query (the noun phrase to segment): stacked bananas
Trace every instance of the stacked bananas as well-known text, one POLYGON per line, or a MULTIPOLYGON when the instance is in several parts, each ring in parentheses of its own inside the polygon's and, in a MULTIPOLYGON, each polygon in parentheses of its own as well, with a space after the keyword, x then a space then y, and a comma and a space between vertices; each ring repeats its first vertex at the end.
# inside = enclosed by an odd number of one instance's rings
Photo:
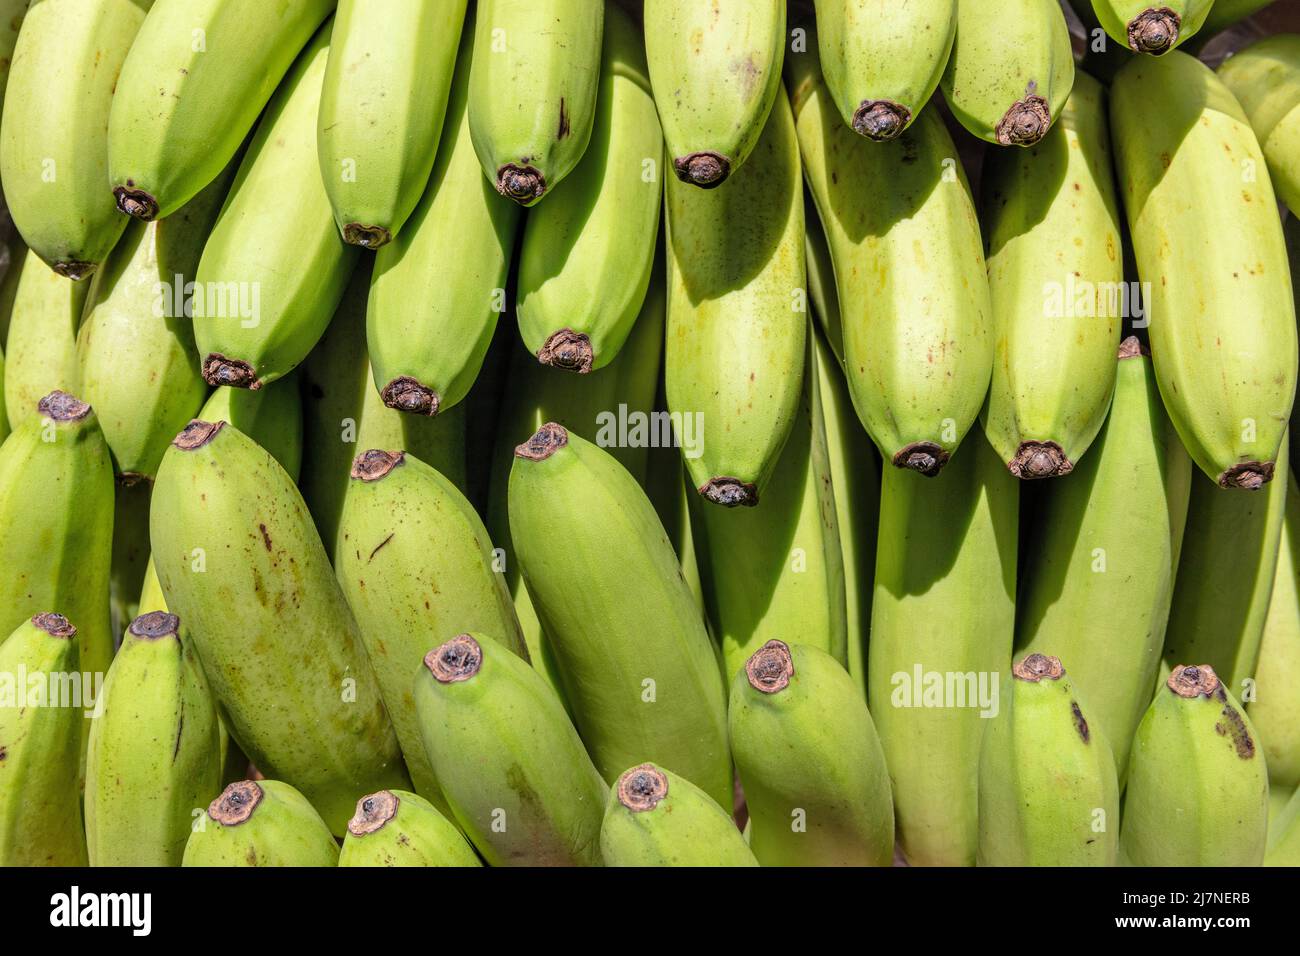
POLYGON ((1300 267, 1300 35, 1268 35, 1213 69, 1190 54, 1260 2, 993 0, 643 0, 0 0, 0 176, 8 211, 0 321, 0 865, 207 866, 1300 865, 1300 492, 1287 441, 1298 367, 1293 271, 1300 267))

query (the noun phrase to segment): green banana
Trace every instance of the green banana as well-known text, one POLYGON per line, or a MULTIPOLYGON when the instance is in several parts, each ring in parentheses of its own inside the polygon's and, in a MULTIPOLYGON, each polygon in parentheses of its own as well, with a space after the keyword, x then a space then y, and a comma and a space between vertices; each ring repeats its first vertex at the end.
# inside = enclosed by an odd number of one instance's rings
POLYGON ((714 634, 721 643, 728 680, 746 666, 746 661, 773 637, 800 635, 798 641, 819 648, 847 667, 847 620, 845 572, 818 377, 810 343, 799 412, 771 480, 771 491, 758 509, 719 509, 696 497, 692 505, 692 529, 700 565, 705 601, 714 634))
POLYGON ((1112 39, 1136 53, 1161 55, 1176 48, 1196 34, 1201 27, 1216 0, 1092 0, 1092 9, 1098 21, 1112 39))
POLYGON ((0 109, 2 109, 2 103, 7 85, 14 52, 21 27, 29 6, 30 0, 3 0, 0 4, 0 109))
MULTIPOLYGON (((297 56, 335 7, 335 0, 295 0, 291 3, 265 3, 258 0, 155 0, 120 73, 107 118, 107 176, 121 212, 145 220, 167 218, 207 186, 233 158, 297 56)), ((302 172, 281 179, 278 211, 288 211, 290 194, 302 177, 302 172)), ((295 150, 305 137, 299 132, 284 139, 295 150)))
POLYGON ((611 782, 632 761, 647 756, 694 781, 721 805, 731 805, 732 775, 726 740, 725 695, 718 659, 672 547, 649 500, 633 478, 611 455, 560 425, 549 422, 516 450, 509 482, 509 516, 512 541, 542 627, 554 651, 576 725, 604 778, 611 782))
POLYGON ((1192 481, 1186 530, 1172 601, 1164 657, 1171 666, 1182 660, 1202 660, 1213 666, 1227 687, 1240 697, 1245 697, 1246 681, 1255 678, 1262 637, 1273 588, 1288 489, 1287 441, 1285 435, 1274 475, 1278 480, 1259 496, 1243 496, 1224 490, 1197 474, 1192 481))
POLYGON ((646 54, 669 155, 675 174, 682 182, 705 188, 715 187, 736 173, 757 145, 780 92, 786 28, 786 4, 778 0, 716 0, 708 5, 661 0, 647 0, 644 6, 646 54))
POLYGON ((756 505, 776 465, 797 414, 805 356, 807 322, 805 285, 803 201, 800 188, 798 147, 788 102, 779 96, 747 164, 717 189, 704 192, 673 179, 666 180, 669 289, 664 382, 669 410, 685 428, 695 421, 702 445, 685 462, 692 482, 708 501, 728 507, 756 505))
POLYGON ((618 354, 643 304, 655 261, 662 192, 657 171, 662 151, 662 135, 648 81, 642 36, 626 13, 612 4, 606 15, 601 82, 591 143, 569 182, 527 217, 520 253, 517 306, 520 335, 541 363, 581 374, 605 366, 618 354))
POLYGON ((1002 681, 1001 708, 983 734, 979 763, 979 830, 978 863, 983 866, 1115 866, 1118 854, 1120 805, 1115 762, 1107 739, 1088 719, 1087 699, 1079 697, 1059 658, 1033 653, 1016 662, 1002 681))
POLYGON ((27 12, 9 70, 3 118, 0 122, 0 171, 9 212, 28 246, 61 276, 80 281, 92 273, 116 243, 126 225, 105 188, 108 173, 106 123, 124 59, 154 0, 36 0, 27 12))
POLYGON ((396 739, 357 630, 304 504, 290 478, 268 453, 232 426, 195 420, 175 439, 165 455, 156 480, 150 518, 154 566, 169 608, 188 624, 212 689, 229 717, 228 731, 259 769, 302 790, 336 833, 341 834, 353 811, 357 793, 407 784, 396 739))
POLYGON ((1164 643, 1178 557, 1175 545, 1186 519, 1193 467, 1161 405, 1149 357, 1132 336, 1120 346, 1114 400, 1091 452, 1067 480, 1041 486, 1023 548, 1016 621, 1017 652, 1054 656, 1066 662, 1073 682, 1087 698, 1089 723, 1111 743, 1117 773, 1124 774, 1133 735, 1150 701, 1164 643))
POLYGON ((1068 25, 1057 0, 1006 0, 992 3, 985 0, 959 0, 957 7, 957 29, 951 53, 939 86, 954 117, 974 136, 1001 146, 1030 146, 1042 139, 1063 109, 1074 80, 1074 61, 1068 25))
POLYGON ((1218 68, 1218 75, 1240 104, 1256 135, 1279 199, 1297 216, 1300 209, 1300 34, 1281 34, 1263 38, 1231 56, 1218 68))
POLYGON ((923 115, 893 143, 875 144, 856 135, 841 120, 810 52, 791 59, 789 79, 806 179, 820 215, 833 261, 841 315, 843 361, 857 413, 887 462, 931 476, 938 473, 977 418, 988 389, 993 359, 992 321, 984 259, 974 205, 956 150, 936 111, 923 115))
POLYGON ((78 630, 61 614, 44 612, 22 623, 0 645, 0 674, 5 675, 3 696, 10 698, 0 709, 0 822, 0 866, 85 866, 87 857, 79 788, 79 728, 89 701, 65 699, 64 693, 78 694, 80 665, 78 630))
POLYGON ((321 173, 338 228, 346 242, 369 248, 381 247, 397 234, 415 207, 428 182, 441 134, 467 2, 413 3, 408 0, 339 0, 320 104, 317 141, 321 173))
POLYGON ((760 865, 729 814, 710 795, 683 777, 650 762, 627 769, 611 788, 600 830, 600 851, 607 866, 630 867, 751 867, 760 865))
POLYGON ((875 142, 894 139, 910 125, 936 89, 949 59, 957 24, 958 0, 927 0, 921 3, 893 3, 886 0, 816 0, 817 42, 827 86, 846 125, 875 142))
POLYGON ((868 704, 884 749, 892 783, 900 849, 912 865, 971 865, 976 861, 979 751, 985 716, 995 706, 998 676, 1010 666, 1016 571, 1018 485, 986 441, 978 433, 933 482, 901 469, 884 469, 868 663, 868 704))
POLYGON ((1271 479, 1295 390, 1297 363, 1296 326, 1285 243, 1263 155, 1239 105, 1213 71, 1189 55, 1176 51, 1157 58, 1137 57, 1119 71, 1111 87, 1111 122, 1116 158, 1139 273, 1146 289, 1152 353, 1162 397, 1181 439, 1198 466, 1225 488, 1257 489, 1271 479))
POLYGON ((295 375, 255 391, 222 386, 213 390, 197 416, 200 420, 212 422, 223 421, 232 425, 271 454, 294 482, 299 479, 303 452, 303 424, 302 403, 295 375))
POLYGON ((230 784, 208 807, 205 815, 197 820, 185 846, 182 865, 188 867, 331 867, 338 865, 339 848, 328 826, 302 793, 288 784, 272 780, 247 780, 230 784))
POLYGON ((1291 796, 1275 823, 1270 825, 1270 831, 1263 866, 1284 866, 1293 867, 1300 866, 1300 788, 1291 796))
POLYGON ((603 0, 481 0, 477 7, 472 74, 469 81, 469 121, 474 147, 485 174, 502 195, 528 207, 552 190, 575 168, 589 145, 596 110, 605 5, 603 0))
POLYGON ((329 50, 330 24, 326 24, 306 47, 267 108, 242 161, 234 183, 202 253, 192 305, 195 338, 207 383, 257 389, 283 376, 302 361, 321 337, 345 290, 358 250, 340 239, 321 177, 316 148, 316 127, 322 82, 329 50))
POLYGON ((427 652, 414 678, 415 703, 426 754, 460 828, 490 865, 600 865, 599 836, 604 784, 556 696, 538 673, 503 645, 482 634, 461 634, 427 652))
POLYGON ((7 438, 10 432, 10 428, 5 407, 4 393, 3 389, 4 383, 4 362, 3 349, 0 347, 0 445, 7 438))
POLYGON ((1174 667, 1165 688, 1158 690, 1138 729, 1130 755, 1120 852, 1125 863, 1138 866, 1259 866, 1266 851, 1268 792, 1267 772, 1253 726, 1240 705, 1209 665, 1181 666, 1174 667))
POLYGON ((38 400, 53 389, 78 390, 80 379, 76 340, 89 284, 72 281, 53 272, 35 252, 29 251, 21 266, 6 344, 5 401, 8 424, 12 430, 35 416, 38 400))
POLYGON ((983 166, 982 209, 995 340, 992 380, 983 419, 985 433, 1015 476, 1030 479, 1068 475, 1095 438, 1110 406, 1115 380, 1115 351, 1122 320, 1129 310, 1114 185, 1103 87, 1088 75, 1080 74, 1054 128, 1036 145, 1022 151, 994 151, 983 166))
POLYGON ((358 802, 356 812, 350 821, 338 860, 338 866, 355 867, 475 867, 483 865, 461 832, 429 802, 415 793, 385 790, 362 797, 358 802))
POLYGON ((788 644, 774 638, 758 649, 732 681, 728 717, 732 750, 749 812, 751 849, 761 864, 769 866, 795 865, 888 866, 893 861, 894 817, 884 753, 857 682, 837 661, 812 644, 788 644))
POLYGON ((99 712, 92 724, 87 758, 85 812, 89 858, 92 866, 180 866, 195 812, 221 791, 220 730, 216 709, 199 661, 177 617, 159 610, 138 617, 129 628, 103 686, 99 712))
POLYGON ((375 379, 386 406, 405 412, 432 417, 462 401, 476 380, 505 302, 507 278, 521 213, 517 206, 498 197, 483 180, 470 137, 471 123, 467 102, 471 71, 471 30, 468 26, 446 116, 446 131, 428 187, 401 235, 376 255, 366 319, 366 337, 375 379))
POLYGON ((496 635, 503 646, 528 661, 528 651, 487 531, 473 508, 453 484, 428 465, 399 451, 372 449, 359 454, 352 467, 339 527, 340 546, 334 562, 339 583, 357 622, 417 792, 444 808, 435 775, 424 755, 414 703, 411 675, 431 641, 456 633, 461 626, 496 635))
POLYGON ((1199 30, 1188 46, 1193 51, 1202 47, 1216 35, 1273 3, 1275 0, 1215 0, 1204 19, 1199 30))

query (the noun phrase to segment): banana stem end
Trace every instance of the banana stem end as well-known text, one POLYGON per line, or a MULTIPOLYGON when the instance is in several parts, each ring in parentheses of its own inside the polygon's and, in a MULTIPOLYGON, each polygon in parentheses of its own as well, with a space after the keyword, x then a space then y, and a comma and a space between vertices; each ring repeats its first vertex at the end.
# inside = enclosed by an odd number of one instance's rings
POLYGON ((441 398, 437 391, 408 376, 399 376, 388 383, 381 391, 381 399, 387 407, 406 413, 431 417, 436 416, 440 410, 441 398))
POLYGON ((589 336, 568 328, 564 328, 550 335, 543 346, 537 353, 538 363, 556 368, 581 374, 589 373, 593 367, 594 355, 589 336))
POLYGON ((643 812, 652 810, 668 795, 669 783, 665 774, 652 764, 646 763, 625 771, 619 779, 617 786, 617 796, 621 805, 633 812, 643 812))
POLYGON ((143 190, 134 187, 129 184, 115 187, 113 191, 119 211, 134 218, 147 222, 153 221, 158 215, 159 205, 155 197, 143 190))
POLYGON ((730 508, 739 506, 752 507, 758 505, 758 493, 755 484, 746 482, 734 477, 720 476, 711 479, 699 487, 697 492, 712 503, 730 508))
POLYGON ((729 159, 715 152, 709 151, 702 151, 675 158, 673 162, 675 174, 682 182, 704 188, 716 188, 729 177, 731 170, 731 163, 729 159))
POLYGON ((852 127, 858 133, 871 140, 881 142, 897 138, 911 121, 911 111, 900 104, 886 100, 864 100, 855 112, 852 121, 852 127))
POLYGON ((1180 32, 1181 20, 1178 14, 1168 7, 1147 8, 1127 24, 1127 33, 1129 45, 1134 52, 1155 55, 1162 55, 1175 47, 1180 32))

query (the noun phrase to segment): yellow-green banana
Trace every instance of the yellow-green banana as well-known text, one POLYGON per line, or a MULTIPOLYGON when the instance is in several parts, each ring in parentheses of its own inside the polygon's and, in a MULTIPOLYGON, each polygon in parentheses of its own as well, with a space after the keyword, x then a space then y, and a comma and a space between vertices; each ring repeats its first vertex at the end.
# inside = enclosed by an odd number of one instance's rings
POLYGON ((467 2, 412 2, 408 0, 339 0, 319 111, 317 141, 322 178, 334 212, 335 220, 346 242, 369 248, 381 247, 397 234, 415 207, 428 182, 441 133, 467 2))
POLYGON ((1092 9, 1098 21, 1112 39, 1136 53, 1161 55, 1179 46, 1194 35, 1201 27, 1216 0, 1092 0, 1092 9))
POLYGON ((238 174, 202 253, 192 303, 195 337, 204 378, 210 384, 257 388, 282 377, 299 364, 320 338, 344 293, 358 249, 341 241, 323 184, 316 151, 316 126, 323 77, 329 50, 330 24, 326 23, 304 50, 268 106, 241 163, 238 174))
POLYGON ((426 753, 459 826, 488 863, 493 866, 600 865, 599 833, 605 786, 556 696, 538 673, 499 642, 481 634, 459 634, 429 651, 414 673, 414 696, 426 753))
POLYGON ((1001 674, 1009 667, 1014 623, 1018 503, 1018 485, 978 431, 933 482, 901 469, 884 469, 868 667, 868 704, 885 752, 892 783, 900 849, 911 865, 971 865, 976 861, 978 753, 987 715, 992 716, 1001 674))
POLYGON ((771 866, 889 866, 893 861, 894 817, 885 755, 858 685, 841 664, 811 644, 787 644, 774 638, 759 648, 732 680, 728 715, 731 744, 750 817, 749 845, 761 864, 771 866))
POLYGON ((1069 474, 1095 438, 1109 410, 1115 379, 1115 351, 1123 318, 1129 311, 1129 286, 1125 285, 1117 203, 1112 176, 1104 88, 1089 76, 1080 73, 1053 129, 1037 144, 1022 151, 992 151, 982 169, 982 211, 995 342, 992 380, 983 419, 985 433, 1014 475, 1028 480, 1069 474))
MULTIPOLYGON (((168 217, 206 187, 232 159, 296 57, 336 5, 334 0, 302 0, 268 3, 257 0, 155 0, 122 69, 107 117, 107 179, 102 188, 112 189, 121 212, 145 220, 168 217)), ((281 179, 277 210, 287 212, 290 192, 302 174, 281 179)), ((305 138, 300 131, 284 140, 294 150, 305 138)))
POLYGON ((817 42, 826 84, 845 123, 867 138, 878 141, 893 139, 909 126, 934 93, 949 58, 957 25, 958 0, 929 0, 902 4, 887 0, 816 0, 817 42))
POLYGON ((3 99, 9 76, 14 52, 21 27, 31 0, 3 0, 0 4, 0 102, 3 99))
POLYGON ((474 147, 485 175, 502 195, 528 207, 552 190, 575 168, 588 146, 596 110, 605 4, 602 0, 481 0, 477 7, 472 75, 469 82, 469 119, 474 147))
POLYGON ((203 405, 197 417, 204 421, 223 421, 232 425, 271 454, 294 482, 299 479, 303 452, 303 423, 302 404, 296 376, 292 376, 255 391, 224 386, 214 389, 203 405))
POLYGON ((0 173, 10 214, 28 246, 60 275, 80 281, 92 273, 116 243, 127 223, 118 213, 108 190, 107 122, 123 62, 154 0, 36 0, 29 9, 13 54, 0 129, 0 173))
POLYGON ((1233 55, 1219 67, 1218 75, 1239 102, 1257 136, 1278 198, 1291 210, 1293 216, 1300 215, 1300 33, 1265 37, 1233 55))
POLYGON ((925 114, 894 142, 878 144, 862 139, 842 122, 810 52, 790 59, 790 81, 805 177, 817 207, 834 264, 843 337, 843 362, 858 415, 887 462, 931 476, 938 473, 977 418, 989 384, 993 358, 992 321, 984 258, 973 200, 955 148, 937 112, 925 114))
POLYGON ((1264 862, 1264 866, 1278 866, 1295 867, 1300 866, 1300 789, 1297 789, 1290 797, 1284 808, 1279 813, 1276 820, 1271 824, 1264 862))
POLYGON ((737 172, 756 146, 780 91, 786 29, 786 4, 778 0, 715 0, 711 4, 683 3, 672 0, 647 0, 644 6, 646 54, 666 143, 675 174, 682 182, 705 188, 715 187, 737 172))
POLYGON ((5 347, 6 363, 4 387, 7 419, 11 429, 16 430, 21 423, 36 416, 36 406, 41 397, 55 389, 77 391, 81 381, 76 345, 77 335, 89 284, 72 281, 53 272, 34 251, 29 251, 21 265, 5 347))
POLYGON ((1069 29, 1057 0, 958 0, 956 37, 940 86, 951 112, 968 131, 985 141, 1004 146, 1030 146, 1044 137, 1064 106, 1074 80, 1074 62, 1069 29))
POLYGON ((747 164, 718 188, 705 192, 674 179, 666 179, 668 282, 669 290, 664 383, 669 410, 686 426, 695 423, 701 446, 685 462, 693 484, 707 500, 726 507, 757 505, 797 416, 806 346, 807 314, 805 284, 803 200, 799 175, 799 149, 787 99, 779 95, 747 164))
POLYGON ((752 867, 760 865, 727 811, 709 794, 685 778, 651 762, 632 767, 620 775, 610 790, 600 831, 600 850, 607 867, 752 867))
POLYGON ((1134 739, 1128 772, 1120 851, 1124 863, 1137 866, 1259 866, 1266 851, 1268 796, 1267 770, 1254 728, 1237 700, 1219 680, 1211 666, 1178 666, 1151 703, 1134 739))
POLYGON ((1240 106, 1211 69, 1189 55, 1175 51, 1160 57, 1137 57, 1120 70, 1111 87, 1111 122, 1120 184, 1150 321, 1151 349, 1161 395, 1182 440, 1197 465, 1225 488, 1257 489, 1271 479, 1295 391, 1297 364, 1296 322, 1284 239, 1263 154, 1240 106))
POLYGON ((78 629, 59 613, 43 612, 20 624, 0 645, 0 673, 6 674, 9 699, 0 708, 0 849, 0 866, 85 866, 87 858, 79 788, 80 728, 92 702, 64 696, 81 688, 78 629))
POLYGON ((635 480, 610 454, 556 423, 548 423, 516 449, 508 487, 511 538, 542 627, 554 651, 575 722, 597 766, 608 782, 636 759, 650 758, 691 779, 721 804, 729 807, 732 793, 731 763, 726 744, 725 692, 718 661, 695 600, 680 572, 677 557, 650 502, 635 480))
POLYGON ((0 347, 0 445, 8 437, 10 430, 5 405, 3 388, 4 384, 4 362, 3 349, 0 347))
POLYGON ((1120 804, 1115 762, 1105 735, 1090 723, 1087 699, 1078 696, 1059 658, 1033 653, 1016 662, 1003 680, 998 714, 991 719, 982 739, 979 767, 979 832, 978 861, 981 866, 1112 866, 1116 864, 1119 838, 1120 804))
POLYGON ((601 82, 591 143, 569 182, 527 217, 520 254, 517 310, 520 335, 541 363, 583 374, 607 365, 619 352, 642 306, 655 262, 662 193, 659 171, 663 139, 647 77, 643 39, 628 15, 612 4, 606 14, 601 82))
POLYGON ((332 867, 337 865, 339 848, 328 826, 302 793, 286 783, 266 779, 231 783, 208 807, 205 814, 196 821, 185 847, 182 866, 190 867, 332 867))
POLYGON ((169 609, 187 623, 214 692, 230 719, 227 729, 260 770, 302 789, 336 834, 342 834, 360 793, 407 784, 397 742, 357 629, 303 501, 291 479, 269 454, 232 426, 195 420, 172 441, 156 479, 150 519, 154 563, 169 609))
POLYGON ((483 865, 461 832, 429 802, 415 793, 386 790, 364 796, 358 800, 356 813, 350 821, 337 864, 343 867, 475 867, 483 865))
POLYGON ((496 195, 482 177, 470 137, 471 124, 467 104, 470 82, 471 23, 461 44, 461 57, 446 114, 445 132, 434 170, 422 199, 398 239, 378 251, 371 281, 366 321, 366 337, 375 379, 386 406, 417 415, 432 416, 461 402, 476 380, 493 337, 499 313, 505 309, 507 277, 521 215, 518 207, 496 195))
POLYGON ((180 866, 195 814, 221 791, 220 730, 215 704, 196 654, 177 617, 161 610, 140 615, 130 626, 101 690, 102 700, 92 724, 87 758, 85 808, 89 860, 92 866, 180 866))

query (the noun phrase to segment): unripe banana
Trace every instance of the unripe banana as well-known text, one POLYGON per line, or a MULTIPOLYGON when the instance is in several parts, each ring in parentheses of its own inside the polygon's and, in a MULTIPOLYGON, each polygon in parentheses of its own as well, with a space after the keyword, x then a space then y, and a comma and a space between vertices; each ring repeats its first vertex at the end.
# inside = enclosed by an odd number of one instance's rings
POLYGON ((466 9, 466 0, 430 3, 407 0, 340 0, 334 23, 331 50, 320 103, 317 137, 321 173, 339 228, 346 242, 369 248, 382 246, 398 233, 426 188, 439 142, 466 9))
POLYGON ((949 58, 957 25, 958 0, 925 0, 919 3, 894 3, 887 0, 816 0, 817 42, 826 82, 844 122, 865 137, 878 141, 893 139, 909 126, 934 93, 949 58))
POLYGON ((256 391, 223 386, 214 389, 199 412, 198 419, 212 422, 223 421, 233 426, 271 454, 294 482, 299 479, 303 453, 303 425, 302 402, 295 374, 256 391))
POLYGON ((180 866, 195 813, 221 790, 220 728, 211 692, 188 636, 183 634, 179 618, 160 610, 139 616, 129 628, 103 686, 98 716, 92 722, 87 759, 85 809, 89 858, 92 866, 180 866))
POLYGON ((3 349, 0 347, 0 445, 8 437, 10 430, 5 406, 3 389, 4 383, 4 362, 3 349))
POLYGON ((731 764, 726 742, 725 693, 718 662, 695 600, 680 573, 677 558, 652 506, 635 480, 611 455, 557 424, 549 422, 516 450, 509 483, 510 530, 525 582, 555 654, 576 725, 603 776, 610 782, 630 763, 645 756, 691 779, 722 805, 730 806, 732 790, 731 764))
POLYGON ((14 52, 20 29, 28 8, 30 0, 3 0, 0 4, 0 109, 1 107, 10 72, 14 52))
POLYGON ((1132 737, 1151 699, 1162 650, 1178 558, 1175 544, 1186 519, 1193 467, 1161 405, 1150 360, 1132 336, 1120 346, 1115 392, 1109 415, 1089 454, 1066 480, 1041 486, 1025 536, 1017 606, 1017 652, 1054 656, 1066 662, 1072 680, 1087 700, 1089 723, 1111 743, 1117 774, 1125 773, 1132 737))
POLYGON ((709 5, 660 0, 646 0, 644 11, 646 52, 667 148, 677 177, 684 183, 711 189, 735 174, 757 145, 779 93, 785 39, 786 4, 777 0, 717 0, 709 5))
POLYGON ((1100 24, 1115 41, 1136 53, 1161 55, 1179 46, 1193 36, 1201 27, 1216 0, 1092 0, 1092 8, 1100 24))
POLYGON ((505 301, 507 277, 521 213, 518 207, 496 195, 483 179, 470 135, 471 124, 467 101, 470 86, 472 22, 461 42, 461 55, 446 114, 445 133, 428 187, 400 236, 378 252, 371 281, 366 321, 366 338, 376 381, 386 406, 421 416, 433 416, 463 400, 478 376, 505 301))
POLYGON ((424 463, 399 451, 372 449, 361 453, 353 463, 339 527, 340 545, 334 561, 339 582, 356 619, 417 792, 445 809, 432 768, 425 757, 415 708, 411 676, 430 643, 463 627, 498 636, 501 644, 528 661, 528 652, 487 531, 468 501, 446 478, 424 463))
POLYGON ((1263 38, 1231 56, 1219 67, 1218 75, 1239 102, 1257 136, 1278 198, 1297 216, 1300 209, 1300 34, 1281 34, 1263 38))
POLYGON ((1184 660, 1199 660, 1210 664, 1230 691, 1243 698, 1247 680, 1255 677, 1262 636, 1272 594, 1288 488, 1287 436, 1283 438, 1274 481, 1261 495, 1241 495, 1219 488, 1199 474, 1193 477, 1185 536, 1177 572, 1164 655, 1170 666, 1184 660))
POLYGON ((482 634, 461 634, 427 652, 414 678, 414 696, 426 753, 459 826, 490 866, 601 865, 599 835, 605 786, 557 697, 535 670, 501 644, 482 634))
POLYGON ((1127 304, 1117 206, 1112 174, 1104 88, 1087 74, 1080 74, 1054 128, 1036 145, 1022 151, 993 151, 983 166, 982 209, 995 340, 992 381, 983 419, 985 433, 1015 476, 1028 479, 1068 475, 1095 438, 1110 407, 1115 379, 1115 350, 1127 304))
POLYGON ((384 790, 358 799, 356 814, 350 819, 338 861, 338 866, 353 867, 477 867, 483 865, 461 832, 429 802, 414 792, 384 790))
MULTIPOLYGON (((335 6, 335 0, 296 0, 292 3, 269 4, 255 0, 155 0, 121 71, 108 115, 108 182, 123 213, 146 220, 166 218, 187 203, 214 179, 235 154, 298 55, 335 6)), ((281 179, 278 210, 283 213, 300 176, 281 179)), ((300 133, 284 139, 295 150, 305 137, 300 133)))
POLYGON ((579 162, 587 148, 596 111, 605 5, 603 0, 482 0, 477 7, 472 74, 469 83, 469 120, 474 146, 484 173, 501 194, 525 206, 533 205, 562 181, 579 162))
POLYGON ((756 505, 773 472, 797 414, 807 330, 802 196, 795 131, 786 97, 780 95, 772 109, 763 132, 746 165, 717 189, 702 192, 675 179, 666 180, 668 283, 669 292, 664 382, 669 410, 702 424, 700 455, 686 458, 692 484, 710 501, 727 507, 756 505))
POLYGON ((153 0, 40 0, 29 8, 14 54, 5 95, 6 107, 0 127, 0 171, 9 212, 28 246, 61 276, 80 281, 92 273, 112 248, 126 226, 105 186, 108 174, 106 126, 123 62, 153 0))
POLYGON ((1297 789, 1279 813, 1277 819, 1271 823, 1266 853, 1263 866, 1300 866, 1300 789, 1297 789))
POLYGON ((358 250, 341 240, 323 184, 316 149, 316 128, 321 88, 329 50, 330 24, 325 24, 307 46, 271 101, 245 154, 230 192, 202 253, 192 305, 195 338, 207 383, 258 389, 286 374, 302 361, 321 337, 345 290, 358 250))
POLYGON ((958 0, 956 37, 940 86, 948 106, 961 124, 975 136, 998 145, 1030 146, 1042 139, 1062 111, 1074 80, 1074 61, 1068 25, 1057 0, 958 0))
POLYGON ((1152 354, 1162 397, 1181 439, 1198 466, 1225 488, 1257 489, 1271 478, 1295 390, 1297 363, 1296 323, 1284 240, 1263 155, 1239 105, 1213 71, 1194 58, 1176 51, 1158 58, 1136 57, 1119 72, 1111 88, 1111 126, 1137 267, 1146 289, 1152 354))
POLYGON ((893 860, 894 818, 886 759, 858 685, 841 664, 811 644, 790 645, 774 639, 761 646, 733 679, 730 692, 729 727, 732 749, 749 811, 751 849, 761 864, 770 866, 889 866, 893 860))
POLYGON ((980 742, 1000 674, 1009 666, 1013 631, 1019 486, 978 431, 934 482, 900 469, 884 469, 868 667, 868 703, 884 749, 891 777, 900 850, 912 865, 973 865, 977 846, 977 778, 980 742))
POLYGON ((0 866, 85 866, 86 846, 80 802, 79 777, 81 726, 92 702, 79 699, 80 673, 78 630, 62 615, 44 611, 19 625, 0 645, 0 673, 8 678, 10 700, 0 707, 0 861, 0 866))
POLYGON ((984 258, 973 201, 953 143, 937 112, 923 115, 895 142, 876 145, 858 136, 840 120, 811 51, 789 58, 790 81, 805 175, 820 216, 835 267, 843 337, 843 360, 857 413, 887 462, 928 475, 938 474, 977 417, 988 389, 993 357, 992 323, 984 258))
POLYGON ((830 464, 817 370, 810 357, 802 379, 804 392, 795 422, 772 477, 770 491, 758 509, 719 509, 696 497, 692 505, 693 528, 707 608, 715 636, 721 644, 728 681, 746 666, 746 661, 772 638, 793 638, 826 652, 847 667, 847 621, 844 562, 831 478, 830 464))
POLYGON ((1059 659, 1032 653, 1015 663, 1002 682, 1000 712, 991 720, 983 736, 979 767, 979 864, 983 866, 1114 866, 1117 859, 1120 816, 1119 791, 1113 754, 1105 736, 1089 722, 1087 700, 1079 698, 1059 659))
POLYGON ((760 865, 730 816, 710 795, 681 776, 650 762, 627 769, 611 787, 600 831, 600 851, 608 867, 751 867, 760 865))
POLYGON ((1267 772, 1253 726, 1236 699, 1218 679, 1212 666, 1177 666, 1156 696, 1137 731, 1130 758, 1120 850, 1125 863, 1138 866, 1259 866, 1266 850, 1268 794, 1267 772))
POLYGON ((520 252, 518 306, 519 331, 525 343, 541 363, 583 374, 607 365, 619 352, 644 302, 656 256, 662 189, 658 170, 662 157, 662 135, 649 85, 642 37, 626 12, 610 4, 606 16, 600 89, 591 144, 567 185, 529 215, 520 252))
POLYGON ((81 381, 76 346, 77 335, 89 284, 70 280, 52 271, 35 252, 29 251, 22 262, 6 341, 5 404, 9 427, 15 431, 23 421, 36 417, 36 406, 41 397, 56 389, 77 391, 81 381))
POLYGON ((151 511, 151 537, 156 571, 170 610, 188 624, 211 687, 229 717, 229 732, 262 772, 302 789, 336 833, 341 834, 354 809, 356 794, 407 784, 395 736, 355 625, 298 490, 273 457, 233 427, 196 420, 177 436, 159 468, 151 511))
POLYGON ((207 808, 206 815, 197 822, 185 847, 182 865, 188 867, 332 867, 337 865, 339 849, 328 826, 302 793, 286 783, 264 780, 233 782, 207 808))

